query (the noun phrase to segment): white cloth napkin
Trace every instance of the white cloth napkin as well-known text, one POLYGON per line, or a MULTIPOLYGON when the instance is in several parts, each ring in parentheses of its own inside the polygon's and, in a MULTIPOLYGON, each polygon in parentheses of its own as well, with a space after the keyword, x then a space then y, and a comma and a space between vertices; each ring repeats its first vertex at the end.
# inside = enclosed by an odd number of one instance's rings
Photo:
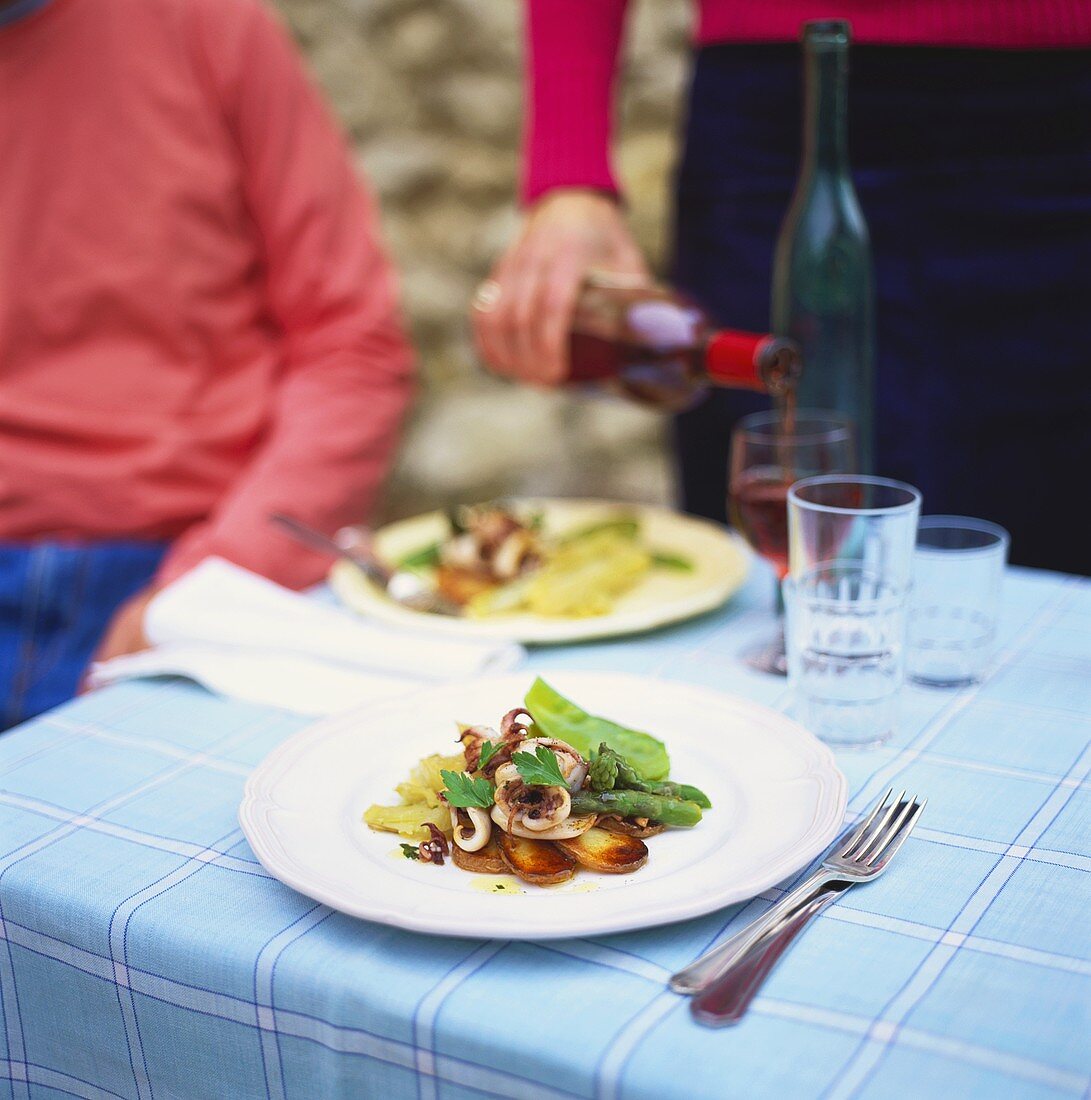
POLYGON ((223 559, 211 557, 160 592, 148 605, 144 627, 153 649, 94 666, 90 680, 95 686, 129 678, 165 675, 185 675, 217 693, 310 715, 334 713, 373 699, 408 691, 427 681, 452 680, 516 667, 526 653, 515 643, 478 642, 433 637, 376 624, 284 588, 223 559))

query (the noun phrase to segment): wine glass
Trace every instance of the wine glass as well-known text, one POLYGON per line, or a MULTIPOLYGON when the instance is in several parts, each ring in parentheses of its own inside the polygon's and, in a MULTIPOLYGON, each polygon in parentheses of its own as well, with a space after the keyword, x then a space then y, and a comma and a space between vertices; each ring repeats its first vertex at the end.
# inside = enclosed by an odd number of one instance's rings
POLYGON ((759 556, 765 559, 776 573, 776 614, 779 622, 774 637, 747 649, 742 655, 744 662, 758 671, 786 675, 786 660, 783 630, 783 604, 779 584, 788 572, 788 532, 787 493, 793 483, 803 478, 828 473, 854 473, 856 466, 855 430, 850 421, 831 412, 798 410, 789 424, 778 409, 746 416, 737 423, 732 437, 729 477, 729 503, 732 522, 759 556))

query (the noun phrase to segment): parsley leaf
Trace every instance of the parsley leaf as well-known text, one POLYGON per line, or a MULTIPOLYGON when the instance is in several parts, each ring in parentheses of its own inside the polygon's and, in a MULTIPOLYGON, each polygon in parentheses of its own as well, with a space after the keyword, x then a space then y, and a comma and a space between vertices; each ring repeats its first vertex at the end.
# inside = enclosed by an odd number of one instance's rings
POLYGON ((402 850, 403 856, 407 859, 419 861, 420 857, 419 850, 417 846, 406 843, 402 843, 400 846, 402 850))
POLYGON ((489 740, 484 740, 481 746, 478 768, 483 769, 488 763, 491 758, 499 751, 501 746, 499 744, 495 744, 489 740))
POLYGON ((447 785, 443 794, 449 805, 460 808, 479 807, 488 809, 494 803, 494 788, 490 781, 483 778, 475 779, 465 772, 455 772, 443 769, 441 775, 447 785))
POLYGON ((526 752, 515 753, 512 759, 525 783, 529 785, 556 786, 565 786, 566 782, 561 772, 555 754, 544 745, 537 745, 534 755, 526 752))

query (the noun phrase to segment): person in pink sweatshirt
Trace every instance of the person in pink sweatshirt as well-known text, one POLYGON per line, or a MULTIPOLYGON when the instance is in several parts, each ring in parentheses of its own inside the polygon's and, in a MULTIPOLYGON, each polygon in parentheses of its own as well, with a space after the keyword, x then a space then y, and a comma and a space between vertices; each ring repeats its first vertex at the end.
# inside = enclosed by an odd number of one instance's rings
POLYGON ((326 531, 365 518, 391 460, 412 388, 413 361, 399 315, 395 276, 378 240, 375 207, 353 168, 348 149, 285 32, 259 0, 0 0, 0 729, 71 696, 93 653, 105 658, 142 646, 142 613, 150 594, 209 555, 220 555, 295 589, 320 580, 328 560, 293 544, 268 523, 269 513, 285 510, 326 531))
MULTIPOLYGON (((730 327, 767 331, 774 246, 799 167, 801 101, 800 29, 806 19, 848 19, 856 42, 850 60, 848 138, 855 185, 870 231, 876 278, 878 471, 921 487, 927 511, 986 516, 1011 529, 1014 562, 1091 574, 1091 529, 1067 474, 1091 467, 1091 362, 1086 319, 1091 280, 1091 1, 1079 0, 695 0, 694 57, 673 212, 675 238, 669 278, 730 327)), ((497 372, 528 382, 556 384, 566 377, 565 336, 579 284, 591 267, 642 275, 647 267, 629 229, 612 157, 615 100, 629 0, 526 0, 527 63, 522 230, 497 262, 487 298, 472 315, 481 353, 497 372)), ((720 392, 674 422, 683 507, 721 521, 725 518, 727 453, 733 422, 758 406, 755 396, 720 392)))

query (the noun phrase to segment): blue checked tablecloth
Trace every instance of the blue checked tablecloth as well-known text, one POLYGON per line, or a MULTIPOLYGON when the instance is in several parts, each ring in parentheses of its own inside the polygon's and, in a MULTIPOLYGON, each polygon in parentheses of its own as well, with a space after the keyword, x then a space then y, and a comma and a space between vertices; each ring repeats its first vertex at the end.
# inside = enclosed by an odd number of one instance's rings
MULTIPOLYGON (((882 881, 850 891, 802 937, 739 1028, 714 1032, 693 1025, 684 1000, 664 990, 668 973, 758 913, 778 892, 686 924, 639 933, 543 944, 427 938, 342 917, 268 878, 236 828, 235 810, 248 769, 304 722, 267 709, 221 701, 179 682, 139 683, 96 692, 0 739, 0 1097, 403 1097, 460 1100, 480 1096, 660 1100, 675 1097, 1073 1097, 1087 1094, 1091 1059, 1091 583, 1061 576, 1012 571, 1007 584, 1002 646, 995 672, 984 684, 954 693, 907 689, 902 730, 885 749, 841 756, 857 813, 893 783, 931 798, 922 823, 882 881)), ((735 659, 740 646, 768 627, 766 578, 757 577, 742 598, 715 616, 639 639, 540 652, 533 666, 623 670, 704 684, 783 706, 784 683, 746 673, 735 659)))

